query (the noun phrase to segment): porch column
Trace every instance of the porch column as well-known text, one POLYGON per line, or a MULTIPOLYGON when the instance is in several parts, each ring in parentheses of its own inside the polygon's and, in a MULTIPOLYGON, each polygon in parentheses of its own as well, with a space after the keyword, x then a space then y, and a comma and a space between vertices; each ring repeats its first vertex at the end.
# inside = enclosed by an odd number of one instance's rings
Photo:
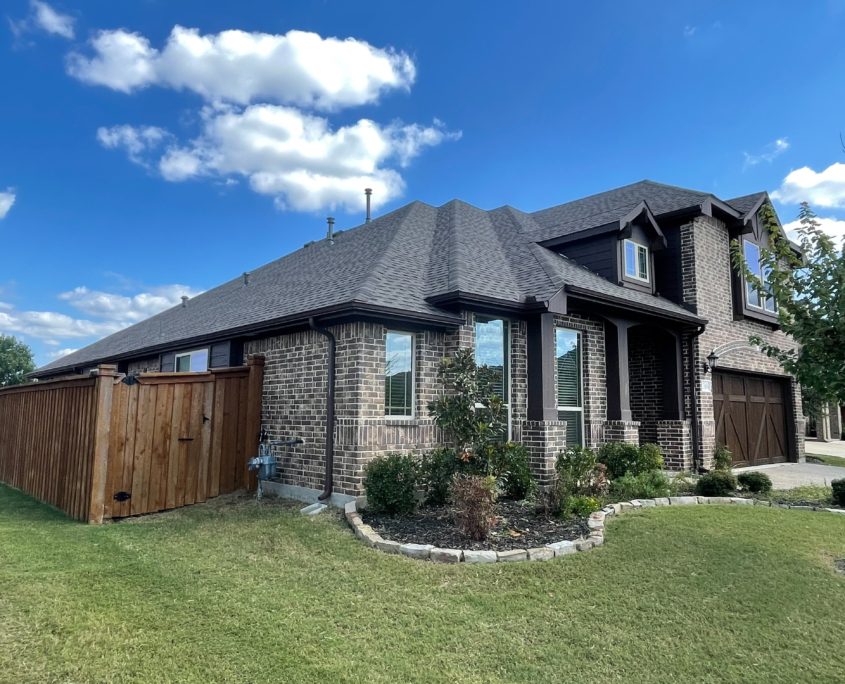
POLYGON ((630 406, 628 333, 629 329, 634 323, 623 319, 607 318, 605 326, 606 371, 607 381, 607 420, 632 422, 632 414, 630 406))
POLYGON ((554 313, 542 313, 527 320, 527 419, 533 421, 557 420, 557 402, 555 392, 555 346, 554 313))
POLYGON ((551 485, 556 477, 555 465, 558 453, 566 447, 565 422, 558 421, 557 400, 555 389, 555 336, 554 313, 546 312, 529 318, 526 325, 527 409, 526 420, 522 428, 522 440, 529 453, 530 467, 539 485, 543 487, 551 485))

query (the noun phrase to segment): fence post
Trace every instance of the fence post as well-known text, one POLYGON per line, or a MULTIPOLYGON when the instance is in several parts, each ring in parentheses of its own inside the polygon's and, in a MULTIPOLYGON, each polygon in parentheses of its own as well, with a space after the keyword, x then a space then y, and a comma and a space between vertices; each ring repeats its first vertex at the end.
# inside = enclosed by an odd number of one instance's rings
MULTIPOLYGON (((265 359, 264 355, 249 355, 247 362, 249 368, 248 383, 248 399, 245 435, 245 454, 248 459, 258 454, 261 425, 261 415, 265 359)), ((247 464, 244 463, 245 474, 244 479, 248 490, 254 490, 257 485, 257 477, 255 473, 249 470, 247 464)))
POLYGON ((99 365, 96 386, 96 414, 91 476, 91 488, 88 523, 99 524, 103 522, 108 472, 109 449, 112 403, 114 379, 117 375, 117 365, 99 365))

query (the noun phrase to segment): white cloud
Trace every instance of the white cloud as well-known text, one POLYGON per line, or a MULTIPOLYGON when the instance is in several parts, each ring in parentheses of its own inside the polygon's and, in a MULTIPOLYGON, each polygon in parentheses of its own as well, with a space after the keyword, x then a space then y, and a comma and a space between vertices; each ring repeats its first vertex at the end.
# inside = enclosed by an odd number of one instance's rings
POLYGON ((819 173, 806 166, 792 171, 787 175, 779 188, 771 194, 772 198, 786 204, 798 204, 803 201, 809 202, 812 206, 830 208, 845 208, 845 164, 836 162, 819 173))
POLYGON ((328 110, 374 102, 385 90, 408 90, 415 79, 415 66, 408 54, 389 48, 377 48, 364 41, 354 39, 324 38, 316 33, 292 30, 283 35, 229 30, 202 36, 197 29, 175 26, 162 50, 155 49, 146 37, 122 29, 101 31, 91 40, 92 56, 72 52, 68 59, 68 73, 86 83, 105 86, 126 93, 151 85, 193 91, 210 102, 227 101, 245 105, 258 100, 318 108, 328 110))
POLYGON ((692 38, 697 31, 697 27, 692 25, 686 25, 683 30, 683 34, 685 38, 692 38))
MULTIPOLYGON (((845 220, 832 217, 818 217, 817 220, 823 232, 835 240, 842 242, 845 237, 845 220)), ((800 221, 797 219, 782 226, 786 232, 788 237, 794 241, 798 240, 798 235, 797 231, 800 226, 800 221)))
POLYGON ((0 192, 0 219, 3 219, 8 213, 10 211, 16 200, 16 193, 10 188, 3 192, 0 192))
POLYGON ((105 147, 111 149, 124 149, 131 161, 146 166, 143 155, 147 152, 159 146, 169 135, 164 129, 153 126, 146 126, 134 127, 126 125, 108 127, 100 127, 97 131, 97 139, 105 147))
POLYGON ((60 36, 67 39, 73 39, 75 35, 74 28, 75 19, 68 15, 63 14, 57 11, 45 2, 38 0, 31 0, 32 16, 32 20, 37 27, 51 34, 60 36))
POLYGON ((85 315, 79 318, 58 311, 35 311, 19 310, 8 304, 0 305, 0 333, 25 335, 52 346, 60 345, 61 341, 95 339, 112 333, 178 304, 182 295, 194 296, 201 292, 183 285, 163 285, 130 296, 93 290, 83 286, 59 295, 58 299, 85 315))
POLYGON ((763 162, 769 163, 789 149, 790 145, 787 138, 779 138, 768 144, 757 154, 751 154, 747 152, 743 152, 744 160, 743 168, 747 169, 763 162))
MULTIPOLYGON (((158 161, 159 170, 166 180, 177 181, 206 177, 229 179, 233 176, 246 178, 255 192, 273 197, 279 207, 303 211, 342 207, 352 211, 360 210, 364 203, 363 188, 372 187, 374 207, 387 202, 402 194, 404 182, 399 173, 387 165, 391 160, 404 167, 425 148, 461 137, 459 132, 449 132, 438 119, 430 126, 395 122, 385 127, 367 119, 333 130, 325 118, 305 114, 298 109, 276 105, 262 104, 244 108, 220 105, 205 107, 202 112, 202 133, 198 138, 180 145, 172 145, 158 161)), ((136 140, 141 134, 135 135, 121 128, 120 139, 136 140)))

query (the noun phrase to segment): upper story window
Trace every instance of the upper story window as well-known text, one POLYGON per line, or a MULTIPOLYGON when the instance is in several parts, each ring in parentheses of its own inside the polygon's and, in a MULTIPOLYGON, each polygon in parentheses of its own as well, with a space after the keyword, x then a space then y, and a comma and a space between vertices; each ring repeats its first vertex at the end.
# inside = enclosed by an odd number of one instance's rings
POLYGON ((749 271, 763 283, 762 289, 746 279, 745 284, 746 306, 763 310, 772 313, 777 313, 777 304, 771 293, 768 283, 769 270, 761 261, 761 246, 744 239, 743 249, 744 257, 749 271))
POLYGON ((208 370, 209 366, 209 353, 208 349, 201 349, 180 353, 175 354, 175 372, 204 372, 208 370))
POLYGON ((576 331, 564 328, 556 328, 555 332, 557 387, 557 403, 559 420, 566 421, 566 445, 583 445, 583 390, 581 334, 576 331))
POLYGON ((507 319, 476 317, 475 326, 475 358, 477 366, 486 366, 492 377, 493 392, 501 398, 507 415, 507 435, 502 435, 502 439, 510 439, 509 377, 510 354, 509 349, 509 325, 507 319))
POLYGON ((625 275, 630 278, 647 282, 650 280, 649 267, 649 248, 643 245, 627 239, 624 242, 625 266, 625 275))
POLYGON ((412 333, 388 331, 385 337, 385 415, 396 417, 412 417, 414 408, 414 337, 412 333))

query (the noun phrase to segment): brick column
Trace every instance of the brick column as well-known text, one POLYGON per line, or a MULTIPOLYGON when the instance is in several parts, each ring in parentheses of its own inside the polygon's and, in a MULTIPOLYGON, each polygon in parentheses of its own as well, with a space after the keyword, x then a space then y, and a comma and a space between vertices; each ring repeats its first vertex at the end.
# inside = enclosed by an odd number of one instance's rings
POLYGON ((675 470, 691 470, 693 466, 692 459, 691 424, 689 420, 659 420, 657 424, 657 442, 663 452, 666 469, 675 470))
POLYGON ((639 445, 639 435, 640 421, 609 420, 604 423, 604 442, 622 442, 639 445))
POLYGON ((566 447, 566 421, 536 421, 530 420, 524 422, 522 428, 522 442, 529 452, 529 463, 533 474, 539 486, 543 487, 552 484, 557 476, 555 467, 558 454, 566 447))

